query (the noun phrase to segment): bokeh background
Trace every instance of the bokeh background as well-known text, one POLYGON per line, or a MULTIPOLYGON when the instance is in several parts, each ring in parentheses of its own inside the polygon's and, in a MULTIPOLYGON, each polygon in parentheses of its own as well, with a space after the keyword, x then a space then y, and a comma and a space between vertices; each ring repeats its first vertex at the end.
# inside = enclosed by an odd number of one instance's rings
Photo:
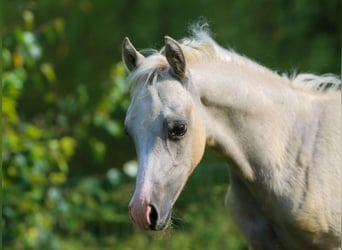
POLYGON ((220 156, 209 149, 202 162, 191 177, 175 206, 172 226, 165 232, 143 232, 133 227, 129 221, 127 206, 134 189, 134 180, 136 172, 136 159, 133 144, 123 132, 124 114, 129 102, 129 95, 125 86, 126 73, 121 62, 121 41, 128 35, 137 48, 160 48, 163 44, 163 35, 169 35, 178 40, 188 35, 188 26, 200 20, 207 20, 215 38, 222 46, 231 48, 276 71, 290 74, 294 72, 331 73, 340 74, 340 23, 341 0, 187 0, 95 0, 11 0, 2 2, 1 52, 2 84, 2 240, 4 249, 124 249, 178 249, 239 249, 248 249, 224 205, 224 197, 229 184, 227 166, 220 156))

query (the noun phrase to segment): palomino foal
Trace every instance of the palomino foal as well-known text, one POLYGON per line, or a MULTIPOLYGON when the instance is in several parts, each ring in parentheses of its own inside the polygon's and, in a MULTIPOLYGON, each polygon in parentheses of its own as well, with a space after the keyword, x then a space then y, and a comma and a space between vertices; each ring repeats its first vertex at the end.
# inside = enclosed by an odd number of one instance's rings
POLYGON ((161 51, 145 57, 136 50, 126 37, 123 44, 123 61, 130 74, 129 79, 132 89, 132 100, 125 119, 125 128, 135 142, 138 159, 138 172, 135 191, 129 205, 130 216, 133 223, 144 229, 160 230, 166 227, 174 204, 189 176, 201 159, 206 145, 214 146, 225 155, 229 162, 230 182, 226 203, 240 229, 253 249, 301 249, 341 249, 341 80, 331 75, 316 76, 309 74, 301 74, 291 78, 279 75, 248 59, 221 47, 204 31, 198 30, 193 39, 185 39, 180 43, 169 37, 165 37, 165 46, 161 51))

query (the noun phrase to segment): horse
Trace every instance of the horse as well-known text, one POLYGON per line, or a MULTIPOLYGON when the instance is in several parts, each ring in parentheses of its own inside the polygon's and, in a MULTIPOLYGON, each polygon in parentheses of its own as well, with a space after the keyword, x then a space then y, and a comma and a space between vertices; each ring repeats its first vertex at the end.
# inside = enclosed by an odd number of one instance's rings
POLYGON ((165 44, 161 50, 155 50, 146 55, 135 48, 127 37, 122 42, 122 60, 129 74, 127 81, 131 91, 131 99, 124 122, 125 129, 134 142, 138 160, 138 170, 135 190, 128 207, 131 222, 144 230, 162 230, 166 228, 171 217, 172 208, 189 177, 201 160, 206 146, 213 147, 224 155, 229 165, 229 186, 226 198, 226 205, 238 227, 252 249, 301 249, 341 249, 341 80, 333 74, 316 75, 308 73, 298 74, 279 74, 232 50, 221 47, 212 37, 207 29, 196 28, 190 37, 177 41, 168 36, 164 36, 165 44))

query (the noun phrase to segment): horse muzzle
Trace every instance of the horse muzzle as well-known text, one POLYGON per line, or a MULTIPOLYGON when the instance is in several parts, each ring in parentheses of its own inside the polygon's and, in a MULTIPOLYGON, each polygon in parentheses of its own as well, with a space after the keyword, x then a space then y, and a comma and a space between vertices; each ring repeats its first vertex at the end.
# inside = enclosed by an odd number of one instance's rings
POLYGON ((152 230, 156 231, 165 229, 166 228, 171 217, 171 213, 172 209, 171 208, 164 212, 161 211, 156 205, 152 204, 142 203, 143 204, 136 203, 132 201, 129 206, 129 212, 132 223, 136 225, 140 228, 146 230, 152 230))

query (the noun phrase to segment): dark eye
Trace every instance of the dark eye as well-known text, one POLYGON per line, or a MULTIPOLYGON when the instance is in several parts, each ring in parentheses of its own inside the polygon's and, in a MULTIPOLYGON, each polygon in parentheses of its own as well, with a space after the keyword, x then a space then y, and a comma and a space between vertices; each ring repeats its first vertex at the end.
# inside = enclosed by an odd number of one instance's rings
POLYGON ((176 122, 169 124, 168 133, 169 138, 175 140, 181 139, 181 137, 183 137, 187 131, 187 126, 185 122, 181 121, 176 121, 176 122))

